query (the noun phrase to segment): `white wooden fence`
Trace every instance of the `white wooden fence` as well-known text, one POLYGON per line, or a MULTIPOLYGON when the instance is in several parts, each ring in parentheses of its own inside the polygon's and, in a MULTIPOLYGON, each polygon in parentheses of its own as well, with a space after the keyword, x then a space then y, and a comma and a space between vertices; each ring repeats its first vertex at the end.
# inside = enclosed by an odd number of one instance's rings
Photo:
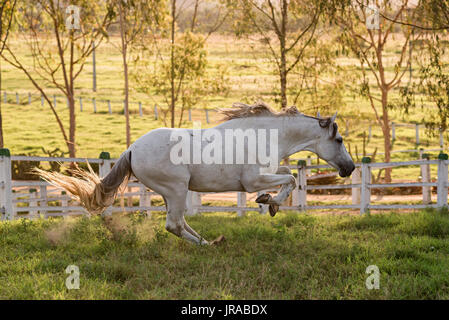
MULTIPOLYGON (((292 206, 280 206, 280 210, 289 210, 300 211, 318 209, 344 209, 359 210, 362 214, 369 210, 396 209, 417 209, 429 207, 441 208, 447 206, 448 201, 448 167, 449 163, 447 154, 440 154, 438 159, 432 160, 427 159, 403 162, 379 163, 371 163, 369 158, 363 158, 362 163, 357 164, 350 184, 318 185, 308 185, 307 181, 315 178, 307 174, 314 169, 329 169, 329 165, 322 165, 308 166, 304 160, 298 161, 298 165, 289 167, 295 171, 297 179, 297 186, 292 193, 292 206), (390 188, 393 187, 422 187, 422 204, 376 204, 371 201, 371 190, 377 188, 390 188), (391 183, 387 184, 371 184, 371 170, 389 167, 397 168, 404 166, 417 166, 421 167, 422 182, 391 183), (307 200, 307 190, 320 190, 343 189, 352 189, 352 204, 310 205, 307 200), (430 166, 437 166, 438 178, 436 182, 432 182, 430 176, 430 166), (437 187, 437 203, 431 203, 431 187, 437 187)), ((2 220, 11 220, 22 217, 27 218, 78 215, 87 213, 84 209, 72 200, 67 194, 43 181, 12 181, 11 161, 17 160, 24 161, 33 161, 84 162, 95 163, 99 165, 99 174, 103 177, 108 174, 115 160, 110 158, 108 153, 102 153, 101 159, 57 158, 17 156, 10 156, 8 149, 0 149, 0 207, 2 220)), ((138 182, 129 182, 128 191, 123 194, 122 203, 107 209, 106 214, 114 212, 133 212, 140 211, 149 213, 153 211, 165 211, 165 206, 152 206, 151 198, 158 195, 138 182), (132 200, 138 197, 138 206, 133 205, 132 200), (123 198, 128 199, 125 207, 123 198)), ((189 216, 202 212, 210 212, 219 211, 236 212, 241 215, 248 211, 267 213, 267 205, 247 206, 247 194, 243 192, 237 192, 237 204, 233 206, 207 206, 202 204, 201 198, 205 193, 189 192, 187 203, 189 216)), ((270 192, 277 190, 266 190, 270 192)))

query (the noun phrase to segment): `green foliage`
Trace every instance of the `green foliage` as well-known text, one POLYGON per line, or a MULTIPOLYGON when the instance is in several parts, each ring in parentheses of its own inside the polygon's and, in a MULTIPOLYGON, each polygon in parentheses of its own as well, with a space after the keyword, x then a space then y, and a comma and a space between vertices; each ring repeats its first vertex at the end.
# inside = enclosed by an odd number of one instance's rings
POLYGON ((424 45, 427 50, 417 57, 417 61, 419 66, 417 81, 405 87, 401 88, 401 94, 402 100, 400 105, 406 114, 411 110, 416 110, 417 107, 421 107, 425 112, 429 107, 429 99, 436 107, 436 112, 427 112, 424 120, 428 135, 437 136, 439 130, 445 131, 448 127, 449 109, 449 76, 446 71, 447 61, 445 57, 447 44, 440 41, 440 37, 437 34, 428 38, 424 45))
POLYGON ((12 21, 17 2, 17 0, 2 0, 0 4, 0 53, 3 52, 4 44, 9 36, 11 29, 12 25, 12 21))
POLYGON ((449 0, 428 0, 422 2, 423 22, 422 24, 426 27, 434 28, 436 30, 449 29, 449 0))
MULTIPOLYGON (((26 161, 16 160, 11 162, 11 169, 12 179, 15 180, 39 180, 39 177, 32 173, 33 168, 40 168, 40 162, 38 161, 26 161)), ((29 153, 27 154, 22 154, 20 155, 27 156, 35 156, 35 154, 33 153, 29 153)))
MULTIPOLYGON (((324 114, 331 111, 334 108, 343 109, 345 106, 344 98, 346 90, 346 84, 355 81, 355 75, 349 72, 337 64, 337 60, 341 54, 337 47, 333 42, 316 39, 312 41, 304 50, 303 57, 291 72, 290 80, 288 86, 288 93, 294 106, 301 102, 301 110, 314 114, 318 111, 324 114)), ((298 52, 293 54, 299 54, 298 52)))
POLYGON ((180 121, 178 125, 180 126, 183 112, 197 105, 209 95, 226 95, 229 89, 226 84, 226 68, 219 66, 217 74, 211 74, 207 72, 207 53, 205 49, 205 40, 203 36, 188 31, 183 33, 178 33, 173 47, 173 59, 168 58, 171 54, 172 45, 164 42, 151 39, 144 45, 141 52, 135 57, 135 66, 132 76, 136 84, 136 90, 151 95, 155 94, 163 97, 166 107, 161 109, 165 116, 164 122, 171 105, 171 100, 172 88, 174 89, 175 99, 175 104, 179 104, 181 108, 178 113, 180 116, 180 121))

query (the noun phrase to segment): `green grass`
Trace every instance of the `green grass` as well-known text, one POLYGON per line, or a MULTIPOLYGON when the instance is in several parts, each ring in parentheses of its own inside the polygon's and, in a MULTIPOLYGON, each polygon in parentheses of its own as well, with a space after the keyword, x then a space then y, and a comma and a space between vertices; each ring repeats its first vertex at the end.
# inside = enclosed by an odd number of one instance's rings
POLYGON ((280 213, 274 218, 253 213, 245 217, 219 213, 187 218, 189 224, 209 240, 223 233, 227 240, 218 247, 198 247, 181 240, 164 231, 164 214, 155 214, 147 220, 136 214, 126 218, 116 218, 114 224, 106 224, 99 218, 80 218, 64 221, 59 219, 4 222, 0 223, 0 298, 5 299, 269 299, 449 299, 449 213, 429 210, 404 214, 392 213, 361 216, 355 215, 313 215, 280 213), (72 264, 80 267, 80 290, 65 289, 66 267, 72 264), (366 268, 370 265, 377 265, 380 270, 380 290, 366 290, 366 268))

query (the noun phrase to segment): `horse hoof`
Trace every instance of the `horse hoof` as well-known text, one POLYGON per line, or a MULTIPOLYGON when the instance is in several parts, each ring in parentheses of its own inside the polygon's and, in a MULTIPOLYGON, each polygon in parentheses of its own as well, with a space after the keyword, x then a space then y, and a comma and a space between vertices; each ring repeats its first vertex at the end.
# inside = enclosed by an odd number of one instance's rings
POLYGON ((263 194, 258 197, 257 198, 255 201, 257 203, 265 203, 269 202, 272 198, 270 194, 263 194))
POLYGON ((271 217, 274 217, 279 209, 279 205, 275 204, 270 204, 269 206, 269 210, 271 217))
POLYGON ((219 237, 211 242, 210 245, 218 245, 224 242, 225 241, 225 237, 222 235, 219 236, 219 237))

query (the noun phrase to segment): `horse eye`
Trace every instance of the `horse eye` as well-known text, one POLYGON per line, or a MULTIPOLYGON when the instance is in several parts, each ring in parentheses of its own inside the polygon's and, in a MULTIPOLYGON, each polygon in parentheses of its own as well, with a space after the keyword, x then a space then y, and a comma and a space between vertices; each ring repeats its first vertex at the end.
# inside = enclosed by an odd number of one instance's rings
POLYGON ((336 137, 336 141, 339 143, 342 143, 343 141, 342 137, 338 137, 337 139, 336 137))

